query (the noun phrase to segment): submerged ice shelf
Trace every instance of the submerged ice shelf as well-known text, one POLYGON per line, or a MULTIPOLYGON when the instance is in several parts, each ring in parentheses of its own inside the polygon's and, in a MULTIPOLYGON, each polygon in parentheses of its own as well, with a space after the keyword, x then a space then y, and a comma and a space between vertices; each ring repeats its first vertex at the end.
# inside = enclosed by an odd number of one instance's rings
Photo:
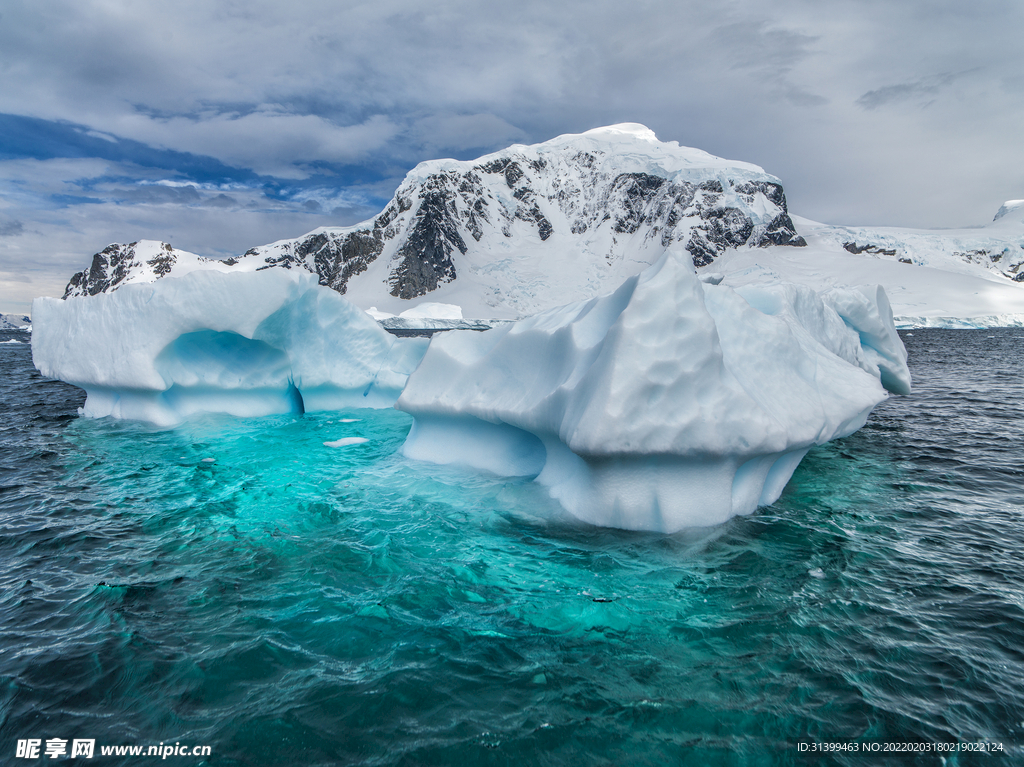
POLYGON ((86 389, 85 416, 139 419, 170 427, 197 411, 225 412, 239 416, 395 405, 415 418, 403 452, 412 459, 465 464, 501 475, 535 477, 571 514, 596 525, 667 532, 717 523, 775 501, 808 448, 854 432, 889 391, 909 392, 906 356, 882 288, 815 290, 791 284, 751 285, 736 290, 696 274, 688 254, 675 249, 608 295, 569 305, 482 332, 458 329, 428 339, 396 338, 337 293, 317 284, 315 277, 282 270, 232 274, 203 271, 88 297, 36 300, 33 357, 39 371, 86 389))

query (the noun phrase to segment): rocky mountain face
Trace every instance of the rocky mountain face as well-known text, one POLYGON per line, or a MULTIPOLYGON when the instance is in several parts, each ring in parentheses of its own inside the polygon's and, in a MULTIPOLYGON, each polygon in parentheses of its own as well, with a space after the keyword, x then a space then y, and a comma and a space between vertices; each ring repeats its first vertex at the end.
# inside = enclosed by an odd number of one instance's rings
MULTIPOLYGON (((461 279, 465 273, 483 274, 492 263, 529 257, 536 271, 559 270, 559 259, 569 250, 594 265, 589 285, 626 278, 675 244, 686 248, 696 266, 707 266, 728 248, 806 244, 794 229, 781 183, 755 166, 723 160, 699 151, 660 142, 643 126, 623 125, 567 136, 533 146, 517 145, 472 162, 442 160, 423 163, 410 172, 383 213, 356 227, 319 229, 303 237, 251 249, 239 258, 218 262, 225 269, 301 268, 317 274, 320 283, 344 294, 359 280, 375 283, 361 292, 380 290, 397 299, 415 299, 461 279)), ((140 257, 134 245, 112 245, 94 256, 90 268, 73 276, 65 295, 94 295, 130 281, 150 280, 178 272, 179 252, 164 244, 162 252, 140 257)))
MULTIPOLYGON (((73 275, 66 287, 63 297, 93 295, 114 290, 121 285, 131 282, 151 281, 170 274, 178 265, 181 252, 174 250, 170 244, 142 241, 125 244, 113 244, 93 256, 90 267, 73 275)), ((225 263, 192 254, 185 254, 190 261, 200 265, 204 263, 214 265, 225 263)))
POLYGON ((671 171, 649 161, 633 162, 644 170, 623 170, 614 152, 621 147, 594 141, 512 148, 472 163, 426 162, 411 173, 388 207, 372 221, 352 230, 319 231, 304 238, 248 251, 246 257, 263 259, 267 266, 301 266, 319 274, 321 283, 344 293, 349 279, 383 254, 390 257, 387 282, 392 296, 409 299, 424 295, 459 277, 459 255, 493 250, 494 241, 545 243, 558 233, 588 243, 597 258, 621 258, 628 249, 653 245, 663 250, 675 242, 683 243, 698 267, 709 264, 728 247, 805 244, 789 218, 783 186, 767 174, 736 168, 717 173, 671 171))

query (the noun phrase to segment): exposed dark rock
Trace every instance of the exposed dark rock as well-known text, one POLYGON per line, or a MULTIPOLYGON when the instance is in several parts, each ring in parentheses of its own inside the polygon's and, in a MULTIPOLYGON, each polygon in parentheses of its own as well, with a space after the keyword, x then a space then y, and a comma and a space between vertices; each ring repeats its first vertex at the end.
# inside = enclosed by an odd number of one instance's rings
POLYGON ((509 158, 500 158, 478 167, 485 172, 494 174, 499 173, 504 174, 507 186, 512 190, 516 185, 525 175, 521 167, 516 161, 509 158))
POLYGON ((158 277, 162 277, 169 273, 177 260, 169 243, 163 243, 163 252, 146 262, 151 266, 158 277))
POLYGON ((788 213, 781 213, 769 223, 760 240, 753 244, 758 246, 773 245, 784 246, 803 247, 807 245, 806 240, 795 232, 795 227, 788 213))
MULTIPOLYGON (((278 267, 290 268, 297 267, 307 269, 317 274, 319 284, 329 287, 342 294, 346 292, 349 279, 367 268, 380 254, 383 248, 383 235, 380 227, 375 226, 371 229, 350 231, 346 234, 337 234, 330 232, 317 232, 297 242, 284 244, 279 255, 264 257, 265 264, 256 270, 278 267)), ((259 255, 259 251, 255 250, 246 255, 259 255)))
POLYGON ((465 255, 468 247, 459 232, 457 224, 458 215, 453 203, 454 193, 447 188, 446 179, 440 175, 428 177, 422 188, 419 207, 415 214, 411 230, 405 242, 398 250, 399 264, 393 271, 389 282, 392 295, 406 299, 417 297, 435 289, 442 283, 456 279, 456 269, 451 257, 455 249, 465 255))
POLYGON ((139 266, 135 261, 135 247, 137 243, 125 244, 113 244, 93 256, 90 267, 73 275, 66 289, 63 297, 87 295, 94 295, 111 290, 128 277, 133 267, 139 266))
POLYGON ((867 252, 868 253, 880 255, 895 256, 897 252, 895 249, 884 249, 879 246, 871 244, 864 245, 860 245, 855 242, 847 242, 843 244, 844 249, 852 254, 857 255, 867 252))
POLYGON ((719 254, 719 249, 709 242, 703 231, 695 230, 691 235, 686 245, 686 250, 690 253, 694 266, 701 267, 711 264, 719 254))
POLYGON ((624 173, 617 176, 612 186, 612 194, 613 198, 621 195, 621 214, 617 216, 614 231, 621 233, 634 233, 646 219, 647 209, 658 190, 666 183, 666 179, 644 173, 624 173))

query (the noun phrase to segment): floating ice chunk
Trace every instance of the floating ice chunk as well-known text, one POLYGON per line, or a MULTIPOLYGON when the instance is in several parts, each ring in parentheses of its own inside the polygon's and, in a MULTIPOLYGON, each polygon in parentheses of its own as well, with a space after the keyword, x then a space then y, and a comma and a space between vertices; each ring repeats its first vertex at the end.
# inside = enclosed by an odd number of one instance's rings
POLYGON ((211 457, 209 457, 201 459, 201 462, 206 463, 211 463, 216 461, 216 459, 211 457))
POLYGON ((575 516, 598 525, 672 532, 686 527, 712 525, 775 501, 809 447, 855 432, 886 394, 882 382, 899 392, 910 386, 903 350, 881 291, 832 291, 825 299, 808 288, 782 285, 738 291, 699 281, 685 253, 669 253, 647 271, 631 278, 611 295, 562 307, 483 333, 454 331, 435 338, 395 406, 416 418, 403 450, 409 457, 443 463, 462 463, 503 475, 536 477, 575 516))
POLYGON ((367 438, 357 437, 348 437, 333 441, 323 442, 324 446, 333 448, 365 443, 369 441, 367 438))
POLYGON ((360 407, 388 407, 394 402, 425 350, 427 339, 398 339, 382 330, 375 321, 335 292, 318 285, 315 276, 274 269, 252 273, 200 271, 147 284, 126 285, 116 292, 64 300, 41 298, 34 302, 33 360, 42 373, 86 389, 88 396, 84 410, 87 417, 115 416, 172 426, 194 412, 221 412, 243 416, 360 407))
POLYGON ((362 419, 348 418, 344 418, 346 419, 339 419, 339 423, 351 423, 358 422, 362 419))

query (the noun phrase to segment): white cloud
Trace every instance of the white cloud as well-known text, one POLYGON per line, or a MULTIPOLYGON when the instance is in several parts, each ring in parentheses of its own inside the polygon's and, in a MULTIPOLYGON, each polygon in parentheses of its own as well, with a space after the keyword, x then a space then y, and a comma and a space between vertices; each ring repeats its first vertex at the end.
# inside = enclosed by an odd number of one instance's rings
POLYGON ((249 113, 212 113, 164 118, 135 113, 126 114, 107 122, 114 132, 157 147, 213 157, 228 165, 282 178, 305 178, 308 174, 302 166, 316 162, 354 163, 365 158, 369 153, 384 147, 397 132, 397 127, 384 117, 375 116, 358 125, 340 126, 320 116, 289 114, 279 109, 263 108, 249 113))
POLYGON ((454 149, 459 150, 484 148, 508 145, 526 140, 527 136, 523 130, 492 114, 455 115, 435 114, 426 116, 415 122, 407 133, 410 140, 428 152, 434 152, 454 149))

